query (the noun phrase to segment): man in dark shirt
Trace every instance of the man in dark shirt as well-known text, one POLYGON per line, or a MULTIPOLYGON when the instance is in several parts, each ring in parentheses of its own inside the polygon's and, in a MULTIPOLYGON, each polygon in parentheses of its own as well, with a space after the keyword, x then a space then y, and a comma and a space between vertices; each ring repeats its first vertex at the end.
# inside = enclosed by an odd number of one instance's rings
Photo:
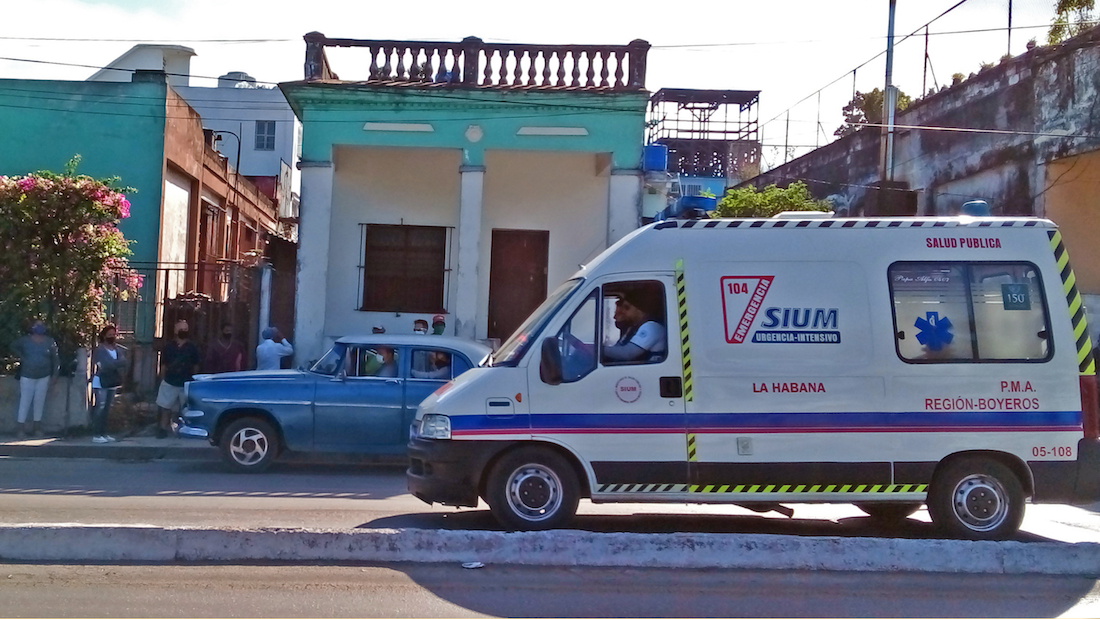
POLYGON ((203 371, 207 373, 218 373, 239 371, 245 368, 245 350, 242 344, 234 338, 233 325, 227 322, 222 325, 220 338, 208 345, 203 367, 203 371))
POLYGON ((201 358, 198 347, 188 341, 189 335, 188 323, 184 320, 178 320, 175 326, 176 339, 167 343, 161 351, 160 366, 160 373, 161 382, 156 402, 160 411, 160 421, 157 433, 157 438, 166 438, 171 428, 171 417, 178 415, 184 404, 183 387, 186 382, 192 380, 194 374, 198 369, 201 358))

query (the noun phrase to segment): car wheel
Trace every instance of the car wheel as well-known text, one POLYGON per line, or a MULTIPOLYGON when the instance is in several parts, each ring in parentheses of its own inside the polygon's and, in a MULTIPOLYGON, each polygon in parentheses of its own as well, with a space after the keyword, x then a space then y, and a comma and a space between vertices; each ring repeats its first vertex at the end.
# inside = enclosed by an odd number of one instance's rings
POLYGON ((886 526, 896 526, 902 523, 920 508, 920 503, 874 502, 876 503, 858 503, 854 505, 867 514, 874 523, 886 526))
POLYGON ((996 461, 984 458, 963 458, 949 464, 935 476, 929 493, 927 505, 933 522, 946 533, 954 537, 976 540, 1004 540, 1017 532, 1023 520, 1025 505, 1024 491, 1018 478, 1008 467, 996 461))
POLYGON ((506 528, 518 530, 540 530, 558 528, 569 522, 575 514, 579 502, 580 486, 575 470, 565 458, 550 449, 536 447, 526 447, 508 453, 498 461, 489 474, 486 487, 486 499, 495 518, 506 528))
POLYGON ((278 451, 278 437, 271 425, 264 420, 252 417, 246 417, 230 423, 223 432, 219 443, 223 455, 232 468, 239 472, 263 472, 273 463, 278 451))

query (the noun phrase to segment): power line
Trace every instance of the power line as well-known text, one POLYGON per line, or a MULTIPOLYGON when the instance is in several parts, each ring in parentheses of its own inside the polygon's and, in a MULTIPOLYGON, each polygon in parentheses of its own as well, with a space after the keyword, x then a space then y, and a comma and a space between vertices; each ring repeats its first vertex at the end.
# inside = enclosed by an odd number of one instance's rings
MULTIPOLYGON (((724 43, 671 44, 667 45, 653 45, 651 49, 676 49, 709 48, 755 46, 800 44, 817 43, 833 43, 837 41, 872 40, 882 40, 887 38, 885 35, 859 38, 848 37, 833 39, 814 39, 792 40, 759 41, 724 43)), ((992 27, 986 28, 935 32, 928 32, 929 36, 972 34, 1008 31, 1009 27, 992 27)), ((1050 28, 1050 24, 1041 24, 1026 26, 1012 26, 1011 31, 1050 28)), ((1083 22, 1084 23, 1094 25, 1100 22, 1096 20, 1083 22)))
MULTIPOLYGON (((804 97, 787 108, 772 118, 765 122, 760 124, 761 129, 768 124, 775 121, 786 113, 792 108, 809 99, 821 91, 845 78, 850 74, 855 72, 887 53, 885 49, 874 56, 852 69, 847 71, 837 78, 804 97)), ((918 28, 911 33, 902 37, 895 42, 895 46, 899 45, 908 39, 918 34, 921 30, 935 22, 954 10, 969 0, 959 0, 958 2, 928 22, 918 28)))

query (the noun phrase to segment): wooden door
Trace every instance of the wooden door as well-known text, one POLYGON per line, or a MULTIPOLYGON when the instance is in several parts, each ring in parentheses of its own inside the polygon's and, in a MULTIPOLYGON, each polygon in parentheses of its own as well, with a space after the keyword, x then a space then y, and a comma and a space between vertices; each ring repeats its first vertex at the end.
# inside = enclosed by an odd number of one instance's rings
POLYGON ((488 321, 488 337, 503 340, 512 334, 534 309, 546 298, 549 232, 540 230, 513 230, 493 229, 492 234, 488 321))

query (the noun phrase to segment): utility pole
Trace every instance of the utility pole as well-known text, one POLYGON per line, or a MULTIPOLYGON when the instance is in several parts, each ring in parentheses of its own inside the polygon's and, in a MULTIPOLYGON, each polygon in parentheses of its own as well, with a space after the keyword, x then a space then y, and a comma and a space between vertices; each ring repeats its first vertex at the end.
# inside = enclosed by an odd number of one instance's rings
POLYGON ((1006 54, 1011 56, 1011 46, 1012 24, 1012 0, 1008 0, 1008 19, 1007 42, 1007 49, 1006 54))
POLYGON ((886 60, 886 69, 883 108, 883 116, 886 126, 884 132, 884 143, 883 166, 880 177, 884 181, 893 181, 894 153, 894 125, 897 96, 897 91, 892 82, 894 47, 894 31, 896 4, 896 0, 889 0, 889 15, 886 60))

